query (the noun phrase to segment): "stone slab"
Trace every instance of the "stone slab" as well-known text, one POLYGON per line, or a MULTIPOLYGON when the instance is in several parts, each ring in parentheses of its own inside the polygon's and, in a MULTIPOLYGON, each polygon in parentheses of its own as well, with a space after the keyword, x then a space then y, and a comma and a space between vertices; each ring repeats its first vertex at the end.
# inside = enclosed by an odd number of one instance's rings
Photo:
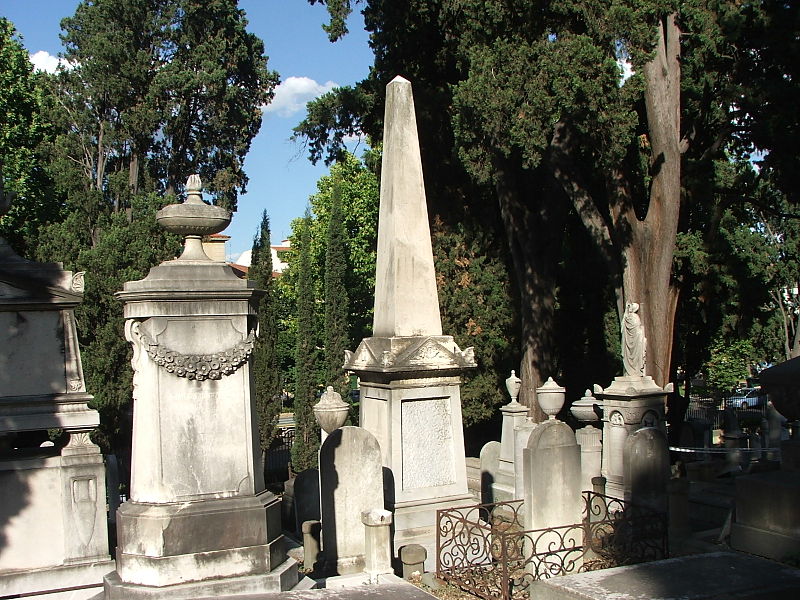
POLYGON ((35 593, 46 593, 46 598, 51 599, 58 598, 59 595, 52 590, 69 589, 63 593, 64 597, 87 597, 97 592, 102 586, 103 577, 114 570, 116 564, 111 560, 104 560, 85 564, 65 565, 50 568, 32 569, 0 572, 0 597, 15 597, 23 594, 28 597, 35 593), (95 591, 90 594, 84 593, 87 589, 95 591))
POLYGON ((205 597, 214 598, 238 598, 266 592, 273 592, 277 594, 283 594, 282 590, 290 589, 298 581, 297 562, 293 559, 289 559, 268 573, 241 577, 229 577, 182 584, 159 587, 129 584, 122 581, 116 571, 104 577, 104 595, 99 595, 96 600, 170 600, 194 600, 205 597))
MULTIPOLYGON (((347 581, 335 581, 346 579, 343 577, 329 578, 323 581, 324 589, 294 590, 280 593, 281 600, 358 600, 362 599, 409 600, 431 600, 434 596, 394 575, 380 575, 378 584, 367 584, 363 576, 347 577, 347 581), (345 585, 336 585, 340 583, 345 585)), ((279 596, 275 594, 257 594, 236 597, 236 600, 271 600, 279 596)), ((212 598, 199 598, 196 600, 227 600, 229 596, 217 596, 212 598)))
POLYGON ((686 556, 630 566, 620 567, 555 578, 534 583, 531 591, 536 600, 630 600, 721 600, 725 599, 754 600, 794 600, 800 596, 800 570, 764 559, 733 552, 715 552, 707 554, 686 556))

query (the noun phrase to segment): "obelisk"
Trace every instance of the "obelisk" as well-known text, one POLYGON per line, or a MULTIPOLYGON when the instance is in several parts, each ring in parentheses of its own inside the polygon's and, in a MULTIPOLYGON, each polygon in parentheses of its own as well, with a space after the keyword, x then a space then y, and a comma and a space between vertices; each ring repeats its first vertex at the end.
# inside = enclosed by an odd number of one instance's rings
POLYGON ((393 478, 386 496, 388 508, 394 511, 395 549, 411 541, 425 542, 433 538, 437 510, 470 502, 466 477, 460 393, 460 372, 475 365, 472 349, 460 350, 451 336, 443 335, 442 329, 411 83, 399 76, 387 85, 380 200, 373 337, 364 339, 355 352, 346 356, 345 369, 357 372, 361 381, 360 426, 372 432, 380 443, 384 463, 393 478))

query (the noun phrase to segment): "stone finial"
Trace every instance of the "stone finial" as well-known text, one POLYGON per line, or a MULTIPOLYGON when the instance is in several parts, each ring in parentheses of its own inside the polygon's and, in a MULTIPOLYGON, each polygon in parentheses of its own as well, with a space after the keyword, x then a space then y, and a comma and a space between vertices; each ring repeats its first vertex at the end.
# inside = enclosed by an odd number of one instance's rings
POLYGON ((518 404, 517 400, 521 387, 521 379, 516 376, 515 370, 512 370, 510 376, 505 380, 505 384, 509 394, 511 398, 510 404, 518 404))
POLYGON ((319 402, 313 406, 313 410, 315 418, 322 429, 329 434, 343 426, 349 411, 349 405, 343 401, 341 395, 334 390, 332 386, 327 386, 326 391, 322 394, 319 402))
POLYGON ((419 145, 411 83, 398 75, 387 86, 382 161, 373 334, 378 337, 442 335, 442 330, 419 145))
POLYGON ((157 222, 168 231, 185 237, 185 244, 184 251, 179 260, 207 262, 211 261, 202 248, 202 236, 218 233, 227 227, 231 219, 231 212, 221 207, 207 204, 203 201, 201 192, 202 184, 200 177, 196 174, 189 177, 186 184, 187 197, 184 203, 169 205, 158 211, 156 217, 157 222))
POLYGON ((547 381, 540 387, 536 389, 536 397, 540 407, 547 414, 552 421, 556 416, 563 406, 565 399, 565 389, 557 384, 550 376, 547 381))

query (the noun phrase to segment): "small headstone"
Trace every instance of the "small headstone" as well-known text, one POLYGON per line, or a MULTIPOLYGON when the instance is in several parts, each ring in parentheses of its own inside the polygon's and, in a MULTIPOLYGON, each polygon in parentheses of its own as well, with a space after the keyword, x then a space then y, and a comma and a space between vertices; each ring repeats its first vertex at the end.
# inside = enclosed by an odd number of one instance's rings
POLYGON ((661 513, 667 513, 668 503, 667 485, 670 478, 670 463, 668 443, 665 435, 660 429, 653 427, 647 427, 635 431, 626 441, 624 451, 625 477, 625 499, 638 506, 646 507, 661 513))
POLYGON ((490 441, 483 446, 480 453, 481 489, 481 503, 491 503, 496 501, 493 492, 493 484, 497 482, 499 469, 499 462, 501 450, 501 443, 497 441, 490 441))
MULTIPOLYGON (((346 426, 332 432, 321 446, 319 462, 320 467, 322 522, 322 542, 327 572, 343 575, 364 571, 365 537, 365 526, 362 521, 362 512, 384 507, 384 498, 381 449, 375 437, 366 430, 358 427, 346 426)), ((297 495, 297 483, 294 491, 297 495)))
POLYGON ((311 468, 298 473, 294 480, 293 487, 294 512, 296 521, 296 531, 300 531, 302 524, 307 521, 321 520, 320 507, 320 483, 319 472, 316 468, 311 468))
POLYGON ((602 441, 602 431, 596 427, 589 425, 580 429, 575 432, 577 442, 581 449, 581 491, 592 490, 592 478, 596 477, 601 475, 602 441))
POLYGON ((523 453, 525 479, 524 501, 525 529, 551 528, 580 523, 582 518, 581 474, 580 451, 575 435, 570 427, 561 421, 549 420, 539 425, 530 436, 527 447, 523 453))
POLYGON ((402 565, 402 575, 404 579, 409 579, 416 574, 420 576, 425 572, 424 565, 427 555, 427 551, 425 547, 419 544, 410 544, 400 548, 400 558, 402 565))

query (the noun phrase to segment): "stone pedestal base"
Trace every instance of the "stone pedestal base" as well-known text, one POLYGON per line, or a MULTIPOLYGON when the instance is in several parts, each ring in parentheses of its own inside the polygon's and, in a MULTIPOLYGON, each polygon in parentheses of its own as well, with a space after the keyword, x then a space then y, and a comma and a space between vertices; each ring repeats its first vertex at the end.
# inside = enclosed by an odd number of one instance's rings
POLYGON ((623 454, 625 442, 629 436, 642 427, 656 427, 666 433, 665 421, 664 417, 667 392, 655 384, 649 376, 640 377, 624 376, 615 378, 611 385, 603 391, 602 475, 607 479, 606 494, 623 500, 625 487, 624 480, 624 465, 623 454))
POLYGON ((220 596, 233 597, 284 591, 293 588, 298 581, 297 562, 293 559, 288 559, 268 573, 239 577, 229 577, 160 587, 125 583, 115 571, 104 578, 104 600, 193 600, 200 598, 220 596))
POLYGON ((76 436, 83 444, 75 443, 64 448, 59 456, 48 456, 46 450, 36 450, 29 453, 20 452, 16 458, 0 461, 0 544, 0 597, 43 594, 66 588, 82 588, 101 585, 103 575, 113 570, 114 564, 108 554, 104 467, 99 448, 88 441, 88 434, 76 436))
POLYGON ((50 600, 60 600, 64 599, 77 600, 94 596, 101 588, 104 576, 114 570, 116 564, 111 560, 104 560, 85 564, 66 565, 50 568, 32 569, 0 573, 0 597, 11 597, 40 598, 50 600), (55 590, 65 590, 60 593, 55 590))
POLYGON ((160 587, 220 578, 260 576, 286 560, 280 529, 280 502, 271 492, 263 492, 257 496, 249 496, 181 503, 155 504, 128 502, 121 506, 117 514, 118 531, 117 574, 125 584, 160 587))

